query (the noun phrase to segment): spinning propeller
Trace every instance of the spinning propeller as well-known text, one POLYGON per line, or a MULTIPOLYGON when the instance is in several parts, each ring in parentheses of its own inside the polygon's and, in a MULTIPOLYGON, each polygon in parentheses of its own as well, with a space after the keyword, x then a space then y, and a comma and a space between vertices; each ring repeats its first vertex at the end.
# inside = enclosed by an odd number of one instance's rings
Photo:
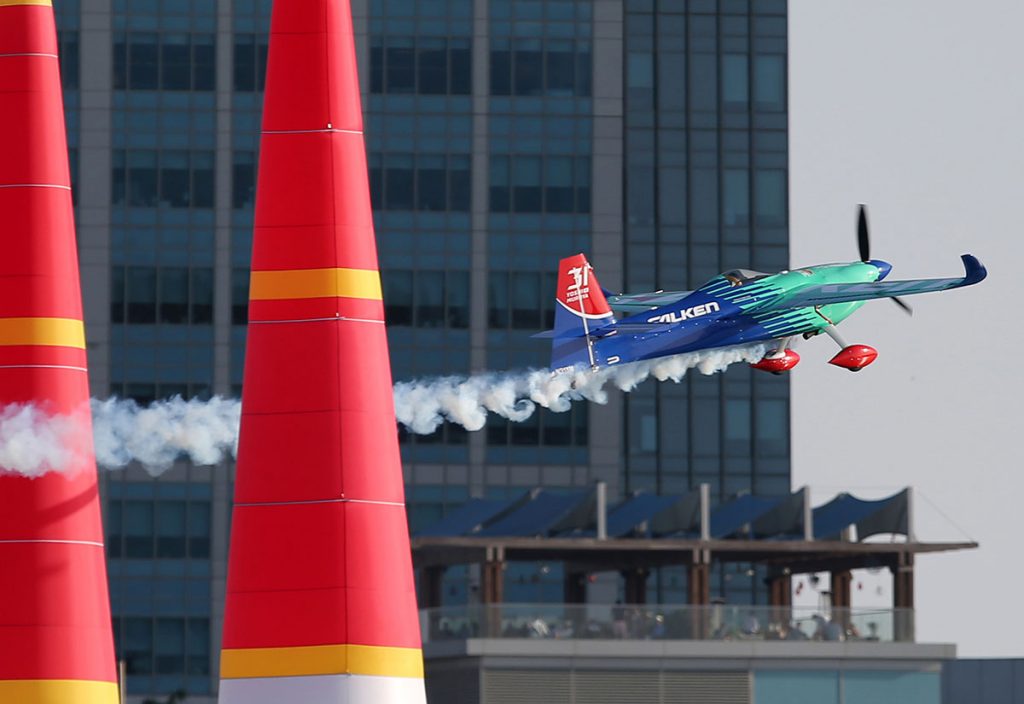
MULTIPOLYGON (((859 204, 857 235, 859 252, 861 261, 878 265, 870 256, 870 243, 865 204, 859 204)), ((909 315, 913 314, 912 308, 906 303, 898 297, 893 296, 889 298, 905 312, 909 315)), ((889 265, 886 263, 879 281, 888 273, 889 265)))

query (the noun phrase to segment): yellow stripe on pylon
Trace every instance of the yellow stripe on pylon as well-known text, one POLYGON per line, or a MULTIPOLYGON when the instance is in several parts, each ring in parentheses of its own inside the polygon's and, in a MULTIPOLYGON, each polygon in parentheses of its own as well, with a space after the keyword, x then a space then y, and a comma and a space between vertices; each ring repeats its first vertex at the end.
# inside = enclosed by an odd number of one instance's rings
MULTIPOLYGON (((0 702, 6 702, 22 704, 93 704, 118 704, 119 698, 117 683, 109 682, 74 680, 0 680, 0 702)), ((5 0, 0 0, 1 5, 5 0)))
POLYGON ((340 644, 332 645, 273 648, 227 649, 222 651, 220 673, 222 679, 307 676, 338 674, 369 675, 391 677, 423 678, 422 650, 414 648, 409 648, 340 644))
POLYGON ((71 347, 85 349, 85 335, 83 321, 74 319, 41 317, 29 317, 25 318, 0 318, 0 346, 31 345, 71 347))
POLYGON ((9 6, 27 5, 46 6, 52 6, 52 0, 0 0, 0 7, 9 6))
POLYGON ((382 296, 379 272, 374 270, 343 268, 314 269, 269 271, 252 271, 250 282, 250 300, 277 300, 340 297, 381 300, 382 296))

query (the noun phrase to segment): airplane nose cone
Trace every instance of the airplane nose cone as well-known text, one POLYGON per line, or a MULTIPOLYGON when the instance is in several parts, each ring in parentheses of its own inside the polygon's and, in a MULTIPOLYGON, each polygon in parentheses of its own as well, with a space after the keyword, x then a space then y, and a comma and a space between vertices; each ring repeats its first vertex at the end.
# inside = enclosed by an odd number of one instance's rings
POLYGON ((880 260, 875 260, 873 259, 866 262, 876 267, 879 271, 878 281, 884 280, 890 272, 892 267, 890 263, 880 260))

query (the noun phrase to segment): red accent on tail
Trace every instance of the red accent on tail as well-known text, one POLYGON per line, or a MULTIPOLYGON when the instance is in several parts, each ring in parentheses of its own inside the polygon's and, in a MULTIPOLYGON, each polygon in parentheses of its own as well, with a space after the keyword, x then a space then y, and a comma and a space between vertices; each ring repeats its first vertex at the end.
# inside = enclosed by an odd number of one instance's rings
POLYGON ((828 362, 831 364, 849 369, 853 371, 858 371, 872 363, 877 358, 878 354, 874 348, 864 345, 850 345, 842 350, 828 362))
POLYGON ((557 290, 557 300, 577 315, 599 318, 608 316, 612 312, 602 291, 592 267, 582 253, 560 260, 557 290))
POLYGON ((787 349, 782 355, 773 357, 767 356, 758 362, 749 366, 755 369, 775 373, 779 373, 790 370, 798 364, 800 360, 799 354, 792 350, 787 349))

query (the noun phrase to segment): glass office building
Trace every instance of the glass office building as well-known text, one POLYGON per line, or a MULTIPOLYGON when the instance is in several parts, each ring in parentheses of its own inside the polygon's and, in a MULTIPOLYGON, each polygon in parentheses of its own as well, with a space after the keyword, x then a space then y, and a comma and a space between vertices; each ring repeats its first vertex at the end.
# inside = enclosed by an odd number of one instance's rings
MULTIPOLYGON (((775 0, 353 0, 366 123, 366 141, 395 379, 546 365, 549 347, 529 336, 552 325, 556 261, 586 251, 606 288, 620 290, 688 289, 726 268, 782 269, 788 264, 787 194, 786 2, 775 0)), ((270 0, 56 0, 78 225, 93 393, 139 399, 241 394, 249 258, 270 0)), ((605 480, 613 498, 639 489, 677 494, 706 481, 720 502, 745 491, 776 495, 789 490, 788 381, 736 366, 723 376, 689 375, 681 384, 647 382, 629 396, 613 392, 607 406, 576 404, 570 413, 540 412, 523 424, 496 420, 472 434, 449 423, 429 437, 400 433, 412 527, 427 525, 471 496, 507 497, 531 487, 580 488, 605 480)), ((127 661, 129 693, 210 692, 216 687, 232 482, 231 467, 199 468, 180 463, 156 481, 139 468, 106 473, 103 478, 112 597, 119 655, 127 661)), ((562 600, 562 574, 543 564, 505 575, 507 601, 562 600)), ((762 601, 760 575, 741 569, 713 576, 712 593, 737 602, 762 601)), ((651 602, 683 599, 685 574, 667 569, 649 582, 651 602)), ((472 599, 477 576, 453 568, 446 577, 445 601, 472 599)))

